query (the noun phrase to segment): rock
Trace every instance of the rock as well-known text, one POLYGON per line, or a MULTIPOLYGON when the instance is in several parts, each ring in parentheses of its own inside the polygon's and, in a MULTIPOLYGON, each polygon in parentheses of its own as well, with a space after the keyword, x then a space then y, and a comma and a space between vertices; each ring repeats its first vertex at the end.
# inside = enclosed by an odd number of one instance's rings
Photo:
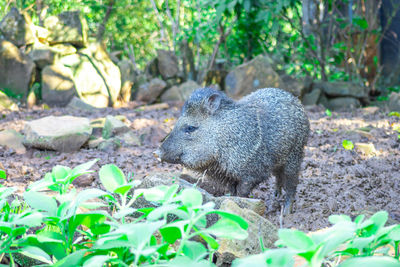
POLYGON ((318 82, 314 84, 314 88, 318 88, 322 90, 327 96, 336 97, 348 97, 363 98, 368 97, 368 92, 366 88, 362 86, 355 83, 349 82, 318 82))
POLYGON ((393 92, 390 94, 388 106, 390 111, 395 111, 400 112, 400 93, 397 93, 393 92))
POLYGON ((195 82, 191 80, 190 80, 178 86, 174 86, 170 88, 165 92, 163 93, 161 97, 161 101, 165 102, 170 101, 185 101, 191 94, 194 90, 199 88, 202 87, 195 82))
POLYGON ((27 151, 26 150, 25 146, 22 144, 23 140, 23 136, 14 130, 2 130, 4 131, 0 131, 0 146, 4 146, 8 148, 12 149, 18 154, 23 154, 27 151))
POLYGON ((37 105, 37 97, 35 93, 35 90, 30 90, 27 97, 26 102, 27 106, 29 109, 33 107, 36 103, 37 105))
POLYGON ((281 90, 282 89, 283 89, 291 93, 295 96, 300 99, 302 99, 305 93, 305 88, 303 80, 299 79, 300 78, 295 78, 289 75, 282 75, 280 77, 283 83, 281 90))
POLYGON ((38 68, 43 69, 45 66, 53 64, 55 60, 55 52, 49 47, 45 45, 39 43, 35 43, 32 48, 32 49, 28 54, 28 55, 38 68))
POLYGON ((120 120, 110 115, 106 117, 106 118, 102 134, 103 139, 107 139, 113 136, 125 133, 131 130, 130 129, 130 128, 120 120))
POLYGON ((35 75, 35 65, 31 59, 23 54, 14 44, 5 40, 0 40, 0 88, 6 88, 11 91, 15 95, 19 95, 26 96, 35 75))
POLYGON ((78 64, 74 64, 76 59, 73 55, 67 56, 71 62, 74 75, 74 81, 78 95, 86 103, 99 108, 110 106, 109 98, 111 98, 112 103, 116 103, 118 97, 120 93, 121 85, 121 75, 118 67, 112 62, 105 49, 101 44, 93 43, 89 47, 79 51, 79 59, 78 64))
POLYGON ((88 28, 86 20, 82 17, 79 11, 67 11, 59 14, 55 16, 50 16, 44 20, 44 27, 50 31, 48 38, 49 44, 69 43, 77 46, 82 47, 87 45, 87 38, 88 28))
POLYGON ((130 101, 132 93, 132 87, 134 83, 136 76, 135 69, 133 63, 129 60, 123 60, 118 62, 118 66, 120 70, 121 76, 121 84, 120 99, 124 102, 126 103, 130 101))
POLYGON ((108 153, 115 151, 121 147, 121 142, 119 138, 113 137, 112 137, 98 144, 97 148, 102 151, 106 152, 110 152, 108 153))
POLYGON ((155 77, 159 76, 160 74, 158 70, 158 63, 157 58, 153 58, 153 59, 149 61, 146 65, 145 70, 145 74, 148 78, 155 77))
POLYGON ((52 51, 53 51, 60 56, 65 56, 75 54, 77 53, 77 49, 72 45, 68 44, 56 44, 51 46, 52 51))
POLYGON ((236 203, 229 199, 226 199, 221 205, 220 209, 229 212, 239 215, 247 221, 249 225, 248 232, 249 235, 247 239, 243 240, 236 240, 221 238, 217 238, 217 242, 220 244, 216 254, 217 258, 216 266, 221 266, 226 264, 230 265, 233 259, 245 257, 253 254, 257 254, 262 252, 259 239, 262 238, 265 247, 269 248, 273 247, 274 242, 278 239, 277 228, 269 221, 251 210, 240 208, 236 203))
POLYGON ((32 23, 30 18, 26 12, 21 13, 15 8, 11 8, 10 12, 4 17, 0 23, 0 31, 5 37, 8 40, 18 47, 19 47, 34 43, 35 39, 34 33, 32 30, 31 25, 32 23))
POLYGON ((327 104, 329 109, 336 110, 341 110, 352 109, 356 108, 361 107, 361 103, 360 102, 357 98, 349 97, 336 97, 338 98, 329 99, 327 104))
POLYGON ((75 96, 73 96, 71 100, 68 104, 67 107, 71 109, 73 109, 85 111, 95 111, 97 108, 88 104, 77 97, 75 96))
POLYGON ((372 115, 378 112, 379 112, 380 108, 376 106, 369 106, 371 107, 366 107, 362 108, 362 110, 363 114, 368 115, 372 115))
POLYGON ((165 110, 171 107, 169 105, 168 103, 157 103, 159 104, 155 104, 143 106, 138 109, 145 111, 161 110, 165 110))
POLYGON ((31 25, 31 27, 35 33, 35 35, 40 43, 44 44, 48 44, 47 39, 50 34, 50 33, 46 28, 39 26, 35 25, 31 25))
POLYGON ((101 143, 105 141, 106 140, 101 137, 98 138, 89 140, 88 143, 88 147, 91 149, 96 149, 101 143))
POLYGON ((25 135, 24 144, 27 146, 42 149, 57 150, 55 151, 68 152, 77 151, 86 142, 87 142, 92 132, 89 119, 80 117, 64 116, 59 117, 49 116, 33 121, 27 122, 24 129, 25 135))
POLYGON ((375 154, 376 152, 374 145, 371 143, 355 143, 355 146, 356 150, 367 156, 371 156, 375 154))
POLYGON ((42 98, 45 103, 52 107, 57 106, 63 107, 68 105, 72 99, 75 94, 76 96, 76 91, 73 79, 73 75, 71 69, 59 64, 47 66, 42 70, 42 98))
POLYGON ((0 92, 0 111, 4 109, 8 109, 14 111, 18 111, 19 109, 16 103, 9 99, 7 95, 1 91, 0 92))
POLYGON ((140 138, 132 131, 128 131, 128 132, 120 134, 117 136, 120 140, 121 141, 123 146, 140 146, 141 144, 140 138))
POLYGON ((269 57, 260 55, 248 62, 237 67, 228 74, 225 79, 225 88, 227 95, 235 99, 238 99, 255 91, 258 89, 263 88, 275 87, 282 88, 284 84, 279 76, 273 69, 271 65, 271 60, 269 57))
POLYGON ((76 179, 73 182, 74 185, 80 187, 86 187, 92 185, 93 181, 95 180, 95 176, 92 174, 85 174, 80 176, 76 179))
POLYGON ((303 105, 315 105, 317 104, 319 99, 321 95, 321 90, 316 88, 317 89, 314 89, 310 92, 305 94, 303 97, 302 101, 303 105))
POLYGON ((142 84, 139 88, 135 99, 139 101, 143 101, 149 103, 150 103, 154 102, 161 93, 166 86, 166 83, 162 80, 158 78, 153 78, 150 82, 142 84))
POLYGON ((176 56, 172 51, 162 50, 157 50, 157 61, 158 69, 162 77, 165 79, 171 78, 177 75, 179 70, 178 65, 178 60, 176 56))

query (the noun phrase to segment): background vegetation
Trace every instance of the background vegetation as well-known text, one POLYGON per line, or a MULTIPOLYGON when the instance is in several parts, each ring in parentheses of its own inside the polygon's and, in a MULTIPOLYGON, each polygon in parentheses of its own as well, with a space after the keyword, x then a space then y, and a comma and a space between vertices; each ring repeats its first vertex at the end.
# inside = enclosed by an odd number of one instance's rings
POLYGON ((217 62, 227 68, 249 60, 261 53, 267 53, 275 60, 278 69, 296 76, 310 76, 316 79, 327 80, 351 80, 369 87, 372 95, 378 94, 389 86, 395 85, 398 81, 398 66, 392 66, 398 56, 399 41, 393 37, 399 29, 394 22, 398 21, 400 2, 393 0, 248 0, 145 0, 73 0, 69 1, 51 0, 7 0, 0 3, 0 14, 5 14, 13 5, 28 12, 36 23, 40 24, 46 16, 68 10, 81 10, 89 23, 91 37, 106 42, 108 49, 131 59, 142 69, 155 54, 156 49, 161 48, 174 50, 179 58, 190 51, 193 69, 190 78, 194 79, 203 70, 212 69, 217 62), (388 47, 381 53, 386 41, 388 47))

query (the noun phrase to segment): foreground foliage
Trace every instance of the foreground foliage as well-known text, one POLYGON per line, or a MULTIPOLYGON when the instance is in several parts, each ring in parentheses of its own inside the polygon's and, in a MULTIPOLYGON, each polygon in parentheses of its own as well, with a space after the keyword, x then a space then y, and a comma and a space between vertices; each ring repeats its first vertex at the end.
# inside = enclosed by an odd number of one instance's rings
MULTIPOLYGON (((16 188, 0 186, 0 263, 7 257, 11 266, 22 265, 21 258, 34 261, 25 265, 80 266, 132 266, 145 265, 168 266, 215 266, 212 262, 213 256, 219 245, 215 238, 228 238, 243 239, 247 238, 248 223, 237 215, 214 209, 214 203, 209 202, 204 204, 201 193, 192 187, 179 191, 178 185, 156 187, 148 189, 137 188, 140 183, 138 180, 128 179, 118 167, 112 164, 103 166, 99 172, 99 177, 106 191, 93 188, 78 192, 72 185, 73 181, 81 175, 92 173, 90 169, 96 160, 72 168, 57 166, 41 180, 31 184, 23 194, 23 201, 14 195, 16 188), (217 214, 220 218, 216 223, 207 227, 206 216, 210 214, 217 214), (139 208, 135 204, 140 201, 147 201, 148 208, 139 208)), ((362 214, 353 221, 347 215, 334 215, 329 218, 333 227, 309 235, 294 229, 279 229, 278 248, 267 250, 263 253, 234 261, 233 266, 294 266, 294 255, 304 259, 309 266, 319 266, 329 264, 329 266, 359 266, 367 262, 388 266, 400 266, 399 259, 400 225, 384 226, 388 218, 387 212, 381 211, 367 219, 362 214)))

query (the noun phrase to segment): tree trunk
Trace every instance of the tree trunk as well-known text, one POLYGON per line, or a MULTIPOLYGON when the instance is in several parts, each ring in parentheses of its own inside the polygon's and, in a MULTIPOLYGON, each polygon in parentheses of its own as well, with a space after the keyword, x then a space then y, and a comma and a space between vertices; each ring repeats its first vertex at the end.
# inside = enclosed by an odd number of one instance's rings
POLYGON ((100 42, 102 41, 104 37, 105 29, 107 23, 111 15, 114 3, 115 3, 115 0, 109 0, 107 7, 106 13, 104 18, 102 24, 100 24, 97 35, 97 41, 100 42))

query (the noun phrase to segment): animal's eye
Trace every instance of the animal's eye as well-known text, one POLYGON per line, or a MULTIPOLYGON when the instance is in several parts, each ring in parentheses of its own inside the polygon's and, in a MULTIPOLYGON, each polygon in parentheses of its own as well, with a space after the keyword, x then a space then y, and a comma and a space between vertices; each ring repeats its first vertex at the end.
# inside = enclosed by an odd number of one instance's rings
POLYGON ((186 126, 184 130, 185 132, 186 133, 191 133, 195 131, 198 127, 192 126, 187 126, 187 128, 186 126))

